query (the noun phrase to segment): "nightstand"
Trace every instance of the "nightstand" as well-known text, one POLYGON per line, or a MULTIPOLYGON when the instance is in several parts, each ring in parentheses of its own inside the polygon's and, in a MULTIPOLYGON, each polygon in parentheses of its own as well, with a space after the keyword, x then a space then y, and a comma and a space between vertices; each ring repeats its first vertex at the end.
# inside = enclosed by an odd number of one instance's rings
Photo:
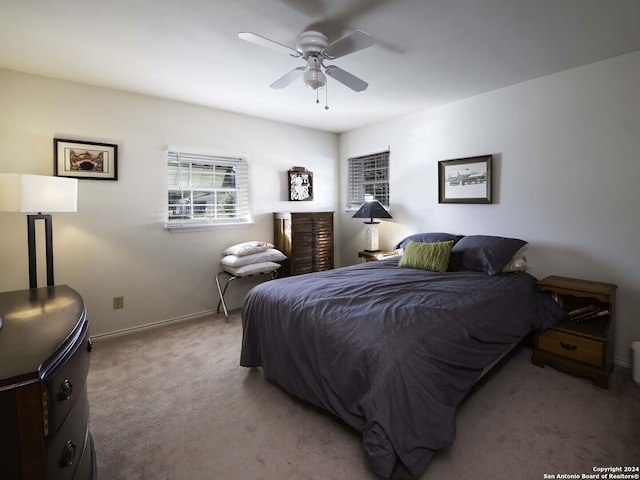
POLYGON ((366 250, 358 252, 358 257, 364 260, 364 262, 375 261, 394 256, 400 255, 400 252, 395 250, 391 251, 384 251, 380 250, 374 251, 369 251, 366 250))
POLYGON ((607 389, 609 384, 609 376, 613 368, 613 359, 615 319, 615 299, 616 285, 557 276, 549 276, 538 282, 538 289, 551 294, 567 313, 567 317, 551 328, 536 334, 532 358, 534 364, 541 367, 548 364, 557 369, 576 376, 590 377, 596 386, 607 389), (594 313, 586 318, 577 312, 590 310, 594 313), (573 318, 570 312, 576 314, 573 318))

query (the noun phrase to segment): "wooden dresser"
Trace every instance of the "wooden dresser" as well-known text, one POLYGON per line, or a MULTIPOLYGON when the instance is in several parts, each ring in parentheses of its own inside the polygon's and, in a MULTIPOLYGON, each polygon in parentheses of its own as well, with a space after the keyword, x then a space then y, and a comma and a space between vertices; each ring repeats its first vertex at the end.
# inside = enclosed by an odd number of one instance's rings
POLYGON ((282 268, 278 271, 278 276, 287 276, 327 270, 334 268, 333 212, 276 212, 274 216, 274 246, 289 258, 282 262, 282 268))
POLYGON ((90 361, 91 342, 88 336, 88 324, 83 301, 80 295, 67 285, 0 293, 0 318, 2 322, 0 329, 0 476, 3 480, 58 479, 96 479, 95 454, 89 428, 89 411, 86 382, 90 361))

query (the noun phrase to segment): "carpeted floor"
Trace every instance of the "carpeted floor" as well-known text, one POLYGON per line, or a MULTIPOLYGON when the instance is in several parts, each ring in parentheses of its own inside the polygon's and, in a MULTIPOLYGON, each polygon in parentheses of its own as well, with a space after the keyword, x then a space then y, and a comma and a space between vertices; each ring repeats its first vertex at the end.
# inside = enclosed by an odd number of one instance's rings
MULTIPOLYGON (((222 316, 213 316, 95 342, 88 381, 92 434, 95 442, 100 480, 131 479, 239 480, 312 479, 360 480, 377 478, 367 464, 359 434, 328 414, 299 401, 263 379, 262 370, 239 367, 239 353, 242 330, 237 312, 227 324, 222 316)), ((640 465, 640 387, 632 382, 629 369, 616 367, 609 391, 594 387, 590 380, 571 377, 547 366, 543 369, 530 364, 530 350, 522 347, 504 366, 465 401, 458 411, 458 438, 452 446, 437 452, 422 479, 543 479, 545 474, 593 474, 593 467, 640 465)))

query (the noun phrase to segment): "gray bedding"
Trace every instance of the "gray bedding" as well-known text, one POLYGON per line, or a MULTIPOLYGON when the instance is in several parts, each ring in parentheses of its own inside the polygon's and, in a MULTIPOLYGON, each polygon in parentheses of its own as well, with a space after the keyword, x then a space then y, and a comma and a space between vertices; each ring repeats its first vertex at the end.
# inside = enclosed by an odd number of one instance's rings
POLYGON ((484 368, 530 331, 552 326, 563 314, 548 296, 538 293, 535 278, 525 273, 492 276, 478 272, 435 273, 397 266, 397 257, 321 272, 273 280, 254 287, 245 298, 242 311, 243 337, 240 365, 247 367, 262 367, 266 378, 298 397, 331 412, 362 433, 364 447, 374 472, 384 477, 416 478, 425 470, 434 452, 451 444, 456 436, 455 411, 484 368))

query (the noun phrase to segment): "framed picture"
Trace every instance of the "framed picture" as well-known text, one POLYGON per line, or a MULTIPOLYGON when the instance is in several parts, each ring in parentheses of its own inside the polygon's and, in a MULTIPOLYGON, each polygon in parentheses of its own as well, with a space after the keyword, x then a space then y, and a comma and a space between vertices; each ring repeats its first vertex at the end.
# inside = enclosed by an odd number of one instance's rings
POLYGON ((305 170, 298 170, 294 169, 288 171, 289 179, 289 186, 290 188, 289 201, 309 201, 313 200, 313 173, 305 170))
POLYGON ((438 161, 439 195, 439 203, 471 203, 488 204, 492 203, 492 155, 487 155, 458 159, 438 161))
POLYGON ((101 143, 60 139, 54 138, 54 172, 56 176, 84 179, 117 180, 117 145, 101 143))

